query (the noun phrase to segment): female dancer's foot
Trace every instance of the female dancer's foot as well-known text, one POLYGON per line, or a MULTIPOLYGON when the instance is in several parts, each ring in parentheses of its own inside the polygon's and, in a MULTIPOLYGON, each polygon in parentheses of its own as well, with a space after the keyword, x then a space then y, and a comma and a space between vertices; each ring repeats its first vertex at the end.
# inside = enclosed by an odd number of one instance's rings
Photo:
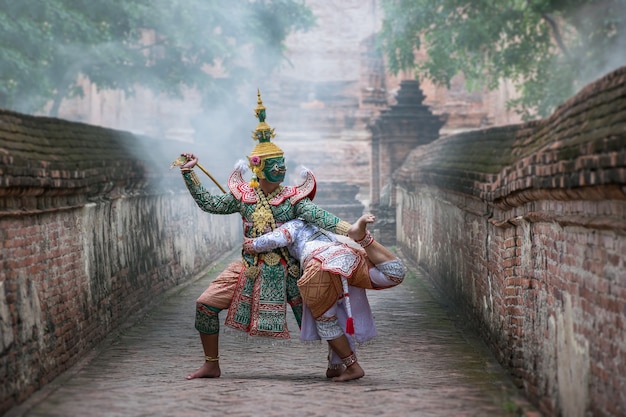
POLYGON ((362 378, 365 374, 364 370, 361 367, 357 361, 355 363, 346 368, 339 376, 332 378, 332 382, 343 382, 357 379, 362 378))
POLYGON ((336 368, 327 368, 326 373, 326 377, 328 378, 332 378, 340 376, 344 371, 345 370, 345 366, 341 365, 343 366, 336 368))

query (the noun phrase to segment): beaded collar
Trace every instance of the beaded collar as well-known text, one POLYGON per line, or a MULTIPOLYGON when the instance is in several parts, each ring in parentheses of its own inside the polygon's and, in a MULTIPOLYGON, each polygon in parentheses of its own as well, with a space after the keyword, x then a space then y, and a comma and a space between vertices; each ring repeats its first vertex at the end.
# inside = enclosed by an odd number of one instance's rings
POLYGON ((282 192, 282 186, 280 186, 266 197, 259 187, 254 188, 254 191, 257 197, 257 205, 254 212, 252 214, 254 237, 259 236, 266 232, 274 230, 276 226, 275 220, 272 212, 270 208, 270 202, 274 197, 282 192))

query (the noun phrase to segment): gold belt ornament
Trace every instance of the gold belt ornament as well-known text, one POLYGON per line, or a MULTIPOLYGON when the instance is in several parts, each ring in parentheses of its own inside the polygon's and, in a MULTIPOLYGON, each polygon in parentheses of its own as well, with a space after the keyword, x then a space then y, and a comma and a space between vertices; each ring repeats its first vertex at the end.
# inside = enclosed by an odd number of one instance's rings
POLYGON ((280 261, 281 257, 280 255, 274 252, 268 252, 270 253, 265 253, 261 255, 261 257, 265 263, 269 266, 273 266, 277 265, 280 261))
MULTIPOLYGON (((281 259, 280 255, 274 252, 270 252, 259 255, 263 262, 269 266, 274 266, 279 264, 281 259)), ((249 278, 253 278, 253 279, 257 277, 260 271, 260 267, 256 265, 248 265, 245 270, 245 276, 249 278)))
POLYGON ((256 278, 259 272, 259 267, 257 266, 251 265, 253 266, 248 266, 245 270, 245 276, 248 278, 256 278))
POLYGON ((300 275, 300 269, 299 264, 293 264, 289 266, 288 271, 289 275, 293 276, 291 277, 298 278, 300 275))

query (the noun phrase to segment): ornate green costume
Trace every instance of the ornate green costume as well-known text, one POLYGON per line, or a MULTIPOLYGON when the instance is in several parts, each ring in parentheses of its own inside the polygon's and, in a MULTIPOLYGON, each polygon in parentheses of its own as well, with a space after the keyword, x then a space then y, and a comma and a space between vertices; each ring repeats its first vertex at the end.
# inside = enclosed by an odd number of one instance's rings
MULTIPOLYGON (((228 181, 229 192, 223 195, 211 195, 201 184, 193 171, 183 171, 184 181, 198 206, 204 211, 215 214, 229 214, 238 213, 242 216, 244 237, 254 238, 272 230, 290 220, 300 218, 328 231, 345 235, 350 224, 315 205, 311 200, 314 196, 316 184, 313 174, 309 171, 304 182, 298 186, 280 186, 269 195, 265 195, 258 185, 257 178, 266 179, 273 183, 280 183, 284 177, 284 162, 282 150, 269 140, 274 136, 273 130, 265 122, 265 111, 259 95, 256 111, 259 122, 254 136, 259 142, 248 158, 255 178, 249 183, 243 180, 242 169, 234 170, 228 181)), ((299 325, 302 317, 302 303, 297 284, 300 273, 299 261, 291 257, 285 247, 255 256, 242 252, 242 261, 230 265, 209 287, 197 301, 196 327, 201 333, 212 334, 219 332, 218 312, 228 306, 228 313, 225 324, 255 336, 268 336, 276 338, 289 338, 286 320, 286 306, 289 302, 299 325)))

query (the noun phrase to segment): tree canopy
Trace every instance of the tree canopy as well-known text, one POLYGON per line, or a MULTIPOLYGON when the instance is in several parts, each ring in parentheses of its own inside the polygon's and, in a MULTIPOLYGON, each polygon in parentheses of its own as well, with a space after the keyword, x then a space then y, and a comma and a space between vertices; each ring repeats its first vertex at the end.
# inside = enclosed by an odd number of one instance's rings
POLYGON ((520 95, 507 104, 528 119, 538 116, 545 116, 587 83, 613 69, 626 64, 626 0, 383 0, 384 18, 380 39, 391 71, 414 70, 418 77, 448 86, 455 75, 463 74, 470 88, 496 88, 501 80, 511 80, 520 95), (415 52, 422 49, 427 59, 420 61, 415 60, 415 52))
POLYGON ((156 92, 177 97, 186 86, 199 92, 206 103, 227 99, 232 93, 231 86, 254 70, 257 77, 271 72, 283 59, 284 40, 291 31, 309 29, 314 23, 313 13, 299 0, 242 0, 222 1, 200 0, 19 0, 0 0, 0 107, 28 113, 40 111, 52 102, 50 113, 55 115, 62 98, 83 94, 78 79, 85 76, 100 89, 119 89, 131 94, 137 86, 147 87, 156 92))

